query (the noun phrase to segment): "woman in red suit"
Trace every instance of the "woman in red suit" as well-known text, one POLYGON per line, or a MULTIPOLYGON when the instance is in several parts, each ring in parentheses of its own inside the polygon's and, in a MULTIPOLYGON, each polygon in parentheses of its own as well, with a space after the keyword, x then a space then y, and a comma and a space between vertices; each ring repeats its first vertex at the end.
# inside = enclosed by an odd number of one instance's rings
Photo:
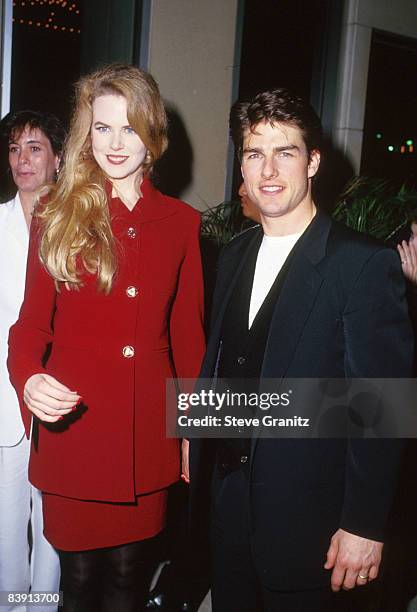
POLYGON ((111 65, 81 79, 77 87, 76 105, 65 153, 65 166, 37 214, 31 236, 25 297, 19 319, 10 332, 9 371, 21 404, 27 435, 34 415, 30 471, 31 482, 43 492, 45 535, 60 553, 65 611, 135 610, 146 589, 155 538, 164 526, 167 487, 179 478, 179 441, 165 437, 165 386, 167 377, 196 377, 204 349, 202 322, 202 283, 199 249, 199 214, 183 202, 160 194, 149 181, 149 172, 166 147, 166 116, 156 83, 150 75, 131 66, 111 65), (100 600, 91 585, 101 576, 100 600), (43 356, 49 343, 52 349, 45 365, 43 356))

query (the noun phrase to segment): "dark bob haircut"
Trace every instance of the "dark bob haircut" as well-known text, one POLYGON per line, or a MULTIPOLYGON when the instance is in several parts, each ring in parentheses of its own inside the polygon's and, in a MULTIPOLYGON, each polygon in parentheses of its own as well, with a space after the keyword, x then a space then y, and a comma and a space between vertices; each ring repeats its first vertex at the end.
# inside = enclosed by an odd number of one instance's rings
POLYGON ((232 137, 237 155, 241 159, 245 132, 254 130, 259 123, 267 122, 272 125, 279 123, 291 125, 299 128, 307 148, 309 156, 313 150, 320 150, 322 141, 322 128, 321 121, 311 105, 285 88, 277 88, 272 90, 261 92, 249 101, 244 102, 238 101, 232 107, 230 114, 230 125, 232 137))
POLYGON ((2 122, 2 136, 8 143, 12 140, 18 139, 26 127, 32 130, 38 129, 49 139, 54 155, 60 155, 62 151, 66 135, 64 127, 58 118, 52 114, 29 110, 23 110, 11 114, 4 118, 2 122))

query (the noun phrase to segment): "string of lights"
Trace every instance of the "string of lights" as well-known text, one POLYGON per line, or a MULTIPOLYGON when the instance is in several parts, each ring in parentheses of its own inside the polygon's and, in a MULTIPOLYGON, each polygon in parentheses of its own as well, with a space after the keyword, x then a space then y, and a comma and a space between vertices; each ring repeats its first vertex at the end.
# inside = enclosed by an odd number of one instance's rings
POLYGON ((55 0, 21 0, 13 2, 13 22, 20 25, 38 28, 51 31, 62 32, 66 32, 72 34, 80 34, 81 30, 80 19, 81 12, 80 10, 79 1, 55 0))

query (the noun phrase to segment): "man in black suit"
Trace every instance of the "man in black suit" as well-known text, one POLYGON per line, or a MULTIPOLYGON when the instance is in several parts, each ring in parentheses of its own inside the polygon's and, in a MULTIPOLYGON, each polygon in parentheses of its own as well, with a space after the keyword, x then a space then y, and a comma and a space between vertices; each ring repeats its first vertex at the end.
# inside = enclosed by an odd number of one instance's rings
MULTIPOLYGON (((298 378, 407 377, 411 375, 412 339, 400 262, 396 253, 332 221, 317 210, 312 197, 312 182, 320 163, 321 124, 310 105, 282 88, 258 94, 252 101, 233 105, 231 116, 232 133, 248 196, 258 207, 262 224, 236 237, 221 253, 214 297, 211 335, 200 377, 252 380, 298 378)), ((394 489, 402 445, 396 440, 330 439, 267 439, 254 436, 248 440, 219 440, 216 448, 211 485, 211 535, 213 555, 213 611, 218 612, 299 611, 338 611, 341 598, 340 589, 347 590, 375 579, 380 565, 384 527, 394 489)), ((190 450, 192 509, 197 506, 204 465, 204 441, 192 440, 190 450)))

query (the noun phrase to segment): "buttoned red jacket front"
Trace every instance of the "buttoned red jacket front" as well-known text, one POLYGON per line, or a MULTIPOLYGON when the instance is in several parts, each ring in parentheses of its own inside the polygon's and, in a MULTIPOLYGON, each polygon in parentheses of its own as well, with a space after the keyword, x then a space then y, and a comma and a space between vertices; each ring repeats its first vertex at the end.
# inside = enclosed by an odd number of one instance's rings
POLYGON ((73 498, 120 502, 131 501, 138 495, 162 489, 179 478, 179 455, 178 440, 165 438, 165 379, 175 376, 189 378, 197 376, 204 349, 203 321, 202 317, 203 289, 199 248, 200 215, 185 203, 162 195, 145 178, 142 184, 142 198, 131 213, 117 198, 109 201, 118 258, 118 268, 110 294, 99 293, 95 275, 84 273, 80 290, 68 290, 62 285, 58 293, 52 278, 40 262, 38 252, 38 232, 34 225, 29 252, 25 297, 18 321, 11 329, 9 339, 9 372, 20 402, 27 435, 30 431, 31 415, 23 401, 23 389, 28 378, 38 372, 48 373, 82 396, 82 405, 56 424, 36 423, 33 434, 29 473, 31 482, 41 490, 73 498), (44 368, 41 364, 46 347, 51 343, 51 354, 44 368))

